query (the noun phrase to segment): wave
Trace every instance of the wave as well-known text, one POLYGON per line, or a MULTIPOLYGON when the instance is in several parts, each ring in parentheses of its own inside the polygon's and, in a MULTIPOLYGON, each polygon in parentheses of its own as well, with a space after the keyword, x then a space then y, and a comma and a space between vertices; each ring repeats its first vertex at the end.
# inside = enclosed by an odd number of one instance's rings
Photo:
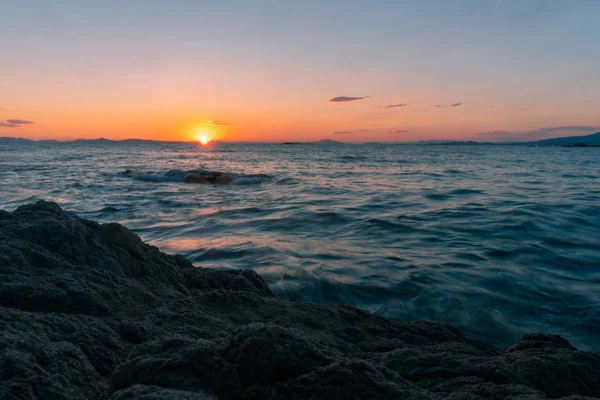
POLYGON ((272 179, 272 176, 265 174, 243 174, 225 173, 207 170, 170 170, 162 173, 153 171, 137 171, 128 169, 121 173, 122 176, 126 176, 138 181, 155 182, 199 183, 228 184, 244 185, 259 184, 272 179))
POLYGON ((465 173, 467 172, 456 169, 450 168, 448 168, 443 171, 446 174, 467 174, 465 173))
POLYGON ((472 189, 461 188, 463 189, 456 189, 446 192, 442 192, 428 193, 424 194, 424 197, 431 200, 438 200, 438 201, 450 199, 451 197, 458 196, 464 196, 481 195, 486 193, 482 190, 472 189))

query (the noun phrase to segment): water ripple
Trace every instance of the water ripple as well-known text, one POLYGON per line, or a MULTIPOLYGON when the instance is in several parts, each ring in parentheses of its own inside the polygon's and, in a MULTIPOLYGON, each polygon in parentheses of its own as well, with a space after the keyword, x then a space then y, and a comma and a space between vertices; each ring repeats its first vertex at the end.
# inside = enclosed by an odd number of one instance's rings
POLYGON ((189 144, 162 144, 97 145, 73 144, 0 146, 0 203, 7 210, 38 199, 54 200, 83 218, 121 222, 164 251, 183 254, 200 266, 214 268, 256 268, 280 297, 324 303, 351 303, 377 314, 403 319, 428 319, 453 323, 475 336, 508 346, 525 332, 541 331, 563 335, 581 348, 600 348, 597 329, 600 324, 600 160, 595 152, 578 153, 574 158, 572 149, 548 148, 465 146, 339 146, 221 145, 200 148, 189 144), (185 185, 186 174, 221 170, 238 179, 238 185, 185 185))

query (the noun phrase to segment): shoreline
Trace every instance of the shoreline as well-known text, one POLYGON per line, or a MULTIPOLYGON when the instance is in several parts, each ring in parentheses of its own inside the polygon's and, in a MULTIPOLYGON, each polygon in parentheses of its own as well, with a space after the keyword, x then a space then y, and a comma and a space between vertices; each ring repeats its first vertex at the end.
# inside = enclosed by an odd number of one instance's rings
POLYGON ((117 223, 102 224, 82 219, 70 219, 57 204, 40 201, 9 212, 0 210, 0 322, 2 330, 0 397, 125 399, 130 398, 179 398, 200 399, 227 398, 382 398, 497 397, 559 398, 573 395, 600 396, 600 352, 578 350, 560 336, 535 333, 526 336, 504 351, 467 336, 451 325, 422 321, 404 322, 378 317, 348 305, 318 305, 277 299, 263 279, 252 270, 219 271, 195 267, 184 257, 166 255, 117 223))

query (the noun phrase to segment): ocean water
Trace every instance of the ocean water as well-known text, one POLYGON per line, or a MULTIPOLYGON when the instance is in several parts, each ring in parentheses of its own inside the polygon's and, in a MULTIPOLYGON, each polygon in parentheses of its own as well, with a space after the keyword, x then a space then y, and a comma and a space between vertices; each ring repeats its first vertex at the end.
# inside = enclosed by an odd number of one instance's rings
POLYGON ((600 148, 534 148, 511 146, 428 146, 223 144, 201 147, 191 144, 20 143, 0 145, 0 208, 10 210, 38 199, 52 200, 79 216, 104 222, 118 221, 164 251, 183 254, 198 266, 213 268, 255 268, 281 298, 322 303, 349 303, 379 315, 405 320, 424 319, 452 323, 471 335, 507 347, 527 332, 540 331, 562 335, 581 348, 600 350, 600 148), (187 170, 216 170, 231 173, 235 181, 226 185, 184 183, 187 170))

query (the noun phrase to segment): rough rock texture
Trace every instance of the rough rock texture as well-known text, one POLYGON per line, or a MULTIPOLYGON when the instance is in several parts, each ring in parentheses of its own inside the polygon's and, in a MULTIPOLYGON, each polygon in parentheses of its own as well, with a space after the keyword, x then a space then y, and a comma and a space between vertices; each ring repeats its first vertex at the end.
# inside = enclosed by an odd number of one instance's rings
POLYGON ((98 224, 88 220, 70 219, 55 203, 37 202, 10 213, 0 210, 0 399, 207 399, 226 398, 259 399, 399 399, 469 399, 474 398, 511 399, 536 399, 575 396, 600 396, 600 353, 578 351, 561 337, 538 334, 526 335, 505 352, 468 337, 450 325, 420 321, 402 322, 378 317, 345 305, 322 306, 277 300, 259 275, 251 271, 216 271, 193 267, 186 259, 161 253, 118 224, 98 224))

